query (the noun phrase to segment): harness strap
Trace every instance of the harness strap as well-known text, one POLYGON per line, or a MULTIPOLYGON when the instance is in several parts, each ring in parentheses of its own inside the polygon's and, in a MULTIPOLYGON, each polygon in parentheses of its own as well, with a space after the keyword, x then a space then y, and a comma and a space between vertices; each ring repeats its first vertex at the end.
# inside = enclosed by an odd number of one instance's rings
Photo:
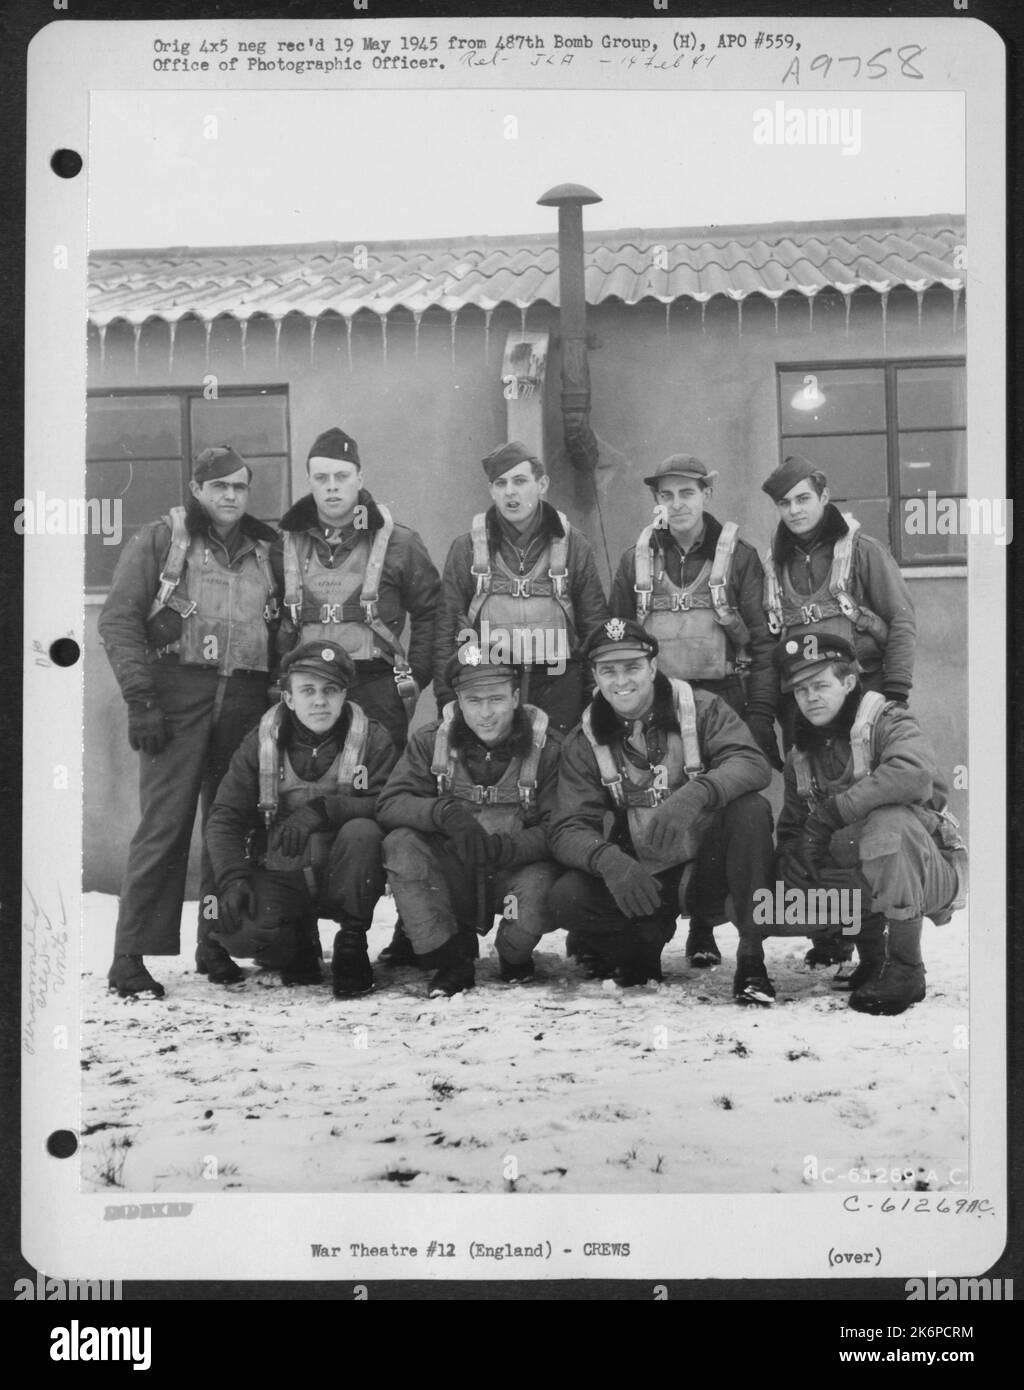
POLYGON ((652 523, 644 528, 637 540, 635 548, 635 577, 634 590, 636 594, 636 618, 642 623, 651 608, 653 592, 653 570, 651 544, 655 528, 652 523))
MULTIPOLYGON (((534 805, 541 754, 546 743, 549 718, 545 712, 531 705, 526 705, 522 708, 530 726, 531 746, 521 763, 517 780, 518 795, 524 812, 528 812, 534 805)), ((430 772, 437 780, 439 796, 450 792, 454 779, 456 756, 451 749, 451 729, 458 702, 452 701, 445 705, 441 721, 436 731, 430 772)), ((476 799, 481 802, 488 800, 487 794, 494 788, 478 787, 474 789, 482 794, 476 799)))
MULTIPOLYGON (((259 796, 258 809, 263 817, 265 825, 269 827, 276 815, 279 803, 279 786, 282 773, 279 742, 284 705, 278 703, 265 712, 260 721, 258 739, 259 771, 259 796)), ((359 767, 363 764, 368 736, 368 718, 360 705, 349 701, 350 716, 348 733, 338 762, 337 783, 339 787, 351 787, 359 767)))
MULTIPOLYGON (((696 726, 696 708, 692 688, 687 682, 672 677, 673 699, 683 750, 684 770, 689 780, 703 772, 696 726)), ((591 719, 592 705, 588 705, 582 716, 581 724, 595 757, 602 782, 618 807, 626 803, 622 775, 609 745, 598 742, 593 732, 591 719)))
POLYGON ((170 545, 159 578, 159 587, 147 616, 147 621, 156 615, 162 608, 170 606, 184 616, 188 616, 196 606, 180 599, 172 605, 171 600, 183 573, 190 541, 185 519, 187 510, 182 506, 171 507, 167 517, 163 518, 171 528, 170 545))
POLYGON ((783 630, 783 617, 782 594, 771 542, 763 556, 763 607, 766 613, 769 631, 777 637, 783 630))
POLYGON ((716 548, 710 576, 708 581, 715 614, 721 624, 731 622, 735 616, 735 611, 728 602, 727 591, 733 557, 738 536, 738 525, 732 521, 723 524, 721 532, 716 548))
MULTIPOLYGON (((478 513, 473 518, 471 527, 472 555, 471 573, 475 580, 475 590, 469 605, 467 615, 469 625, 475 627, 479 613, 488 595, 492 592, 493 578, 486 523, 486 513, 478 513)), ((566 616, 572 620, 568 607, 568 548, 570 524, 565 512, 557 511, 563 534, 552 539, 547 549, 548 565, 547 572, 552 594, 566 612, 566 616)), ((522 580, 515 581, 517 587, 510 590, 514 597, 529 596, 529 588, 523 589, 522 580)))
MULTIPOLYGON (((854 783, 873 773, 874 765, 872 759, 874 731, 879 717, 887 705, 884 695, 874 691, 868 691, 862 696, 850 734, 853 769, 852 775, 854 783)), ((792 755, 798 795, 812 808, 821 795, 821 789, 814 775, 811 760, 806 751, 794 748, 792 755)))

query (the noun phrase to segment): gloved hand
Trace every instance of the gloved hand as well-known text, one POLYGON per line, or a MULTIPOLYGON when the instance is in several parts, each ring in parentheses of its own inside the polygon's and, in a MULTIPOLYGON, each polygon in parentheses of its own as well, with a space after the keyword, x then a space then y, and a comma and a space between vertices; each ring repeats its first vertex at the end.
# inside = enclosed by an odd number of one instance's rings
POLYGON ((774 769, 781 770, 783 765, 779 752, 774 720, 765 715, 751 714, 746 717, 746 724, 754 740, 771 765, 774 769))
POLYGON ((494 868, 501 868, 509 866, 513 861, 515 854, 515 844, 512 836, 506 832, 490 833, 489 839, 491 844, 492 856, 489 862, 494 868))
POLYGON ((815 880, 810 877, 804 864, 795 850, 780 850, 777 856, 775 870, 777 879, 781 879, 788 887, 794 887, 807 891, 817 886, 815 880))
POLYGON ((433 809, 432 818, 438 827, 453 843, 459 856, 471 871, 492 864, 494 852, 490 836, 470 810, 454 797, 448 800, 440 800, 433 809))
POLYGON ((648 823, 647 844, 661 858, 677 857, 680 863, 684 857, 693 857, 688 851, 696 851, 690 832, 697 817, 708 803, 712 795, 706 785, 696 781, 690 781, 666 798, 653 813, 648 823))
POLYGON ((141 751, 149 756, 156 756, 165 748, 170 736, 166 727, 163 710, 153 702, 130 702, 128 708, 128 735, 131 748, 136 751, 141 751))
POLYGON ((218 897, 218 917, 216 926, 211 928, 212 933, 231 934, 241 929, 244 917, 254 918, 256 910, 255 896, 250 880, 245 877, 233 881, 218 897))
POLYGON ((616 847, 612 847, 603 854, 597 869, 621 911, 628 918, 649 917, 661 903, 660 886, 655 878, 639 863, 616 847))
POLYGON ((829 797, 817 805, 804 824, 797 852, 798 856, 811 876, 817 881, 822 863, 828 856, 829 846, 833 833, 842 826, 843 822, 837 811, 834 797, 829 797))
POLYGON ((311 835, 316 831, 326 828, 326 819, 322 807, 311 803, 301 807, 283 820, 275 823, 270 832, 270 848, 274 850, 280 849, 284 855, 295 857, 302 854, 311 835))

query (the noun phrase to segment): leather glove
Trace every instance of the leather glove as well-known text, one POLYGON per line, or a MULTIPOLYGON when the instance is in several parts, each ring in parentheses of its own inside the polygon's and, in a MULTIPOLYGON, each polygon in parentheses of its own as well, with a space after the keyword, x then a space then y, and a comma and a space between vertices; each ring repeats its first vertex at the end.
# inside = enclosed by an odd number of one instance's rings
POLYGON ((783 764, 779 752, 774 720, 766 715, 752 714, 746 717, 746 724, 754 740, 773 768, 781 771, 783 764))
POLYGON ((231 934, 241 929, 244 918, 254 918, 256 910, 255 896, 250 880, 245 877, 233 881, 219 896, 217 925, 211 928, 212 933, 231 934))
POLYGON ((285 819, 275 824, 270 832, 270 847, 274 850, 280 849, 283 854, 294 857, 302 854, 312 834, 316 831, 326 828, 326 819, 322 808, 314 803, 309 803, 295 811, 285 819))
POLYGON ((472 871, 491 864, 494 851, 490 836, 470 810, 455 798, 445 801, 439 801, 432 811, 432 818, 437 826, 452 842, 460 858, 472 871))
POLYGON ((642 865, 619 849, 614 848, 603 855, 598 870, 621 912, 628 918, 649 917, 661 903, 661 892, 659 883, 642 865))
POLYGON ((834 798, 830 797, 816 806, 805 822, 796 854, 810 875, 817 881, 823 861, 827 858, 832 835, 843 823, 836 809, 834 798))
POLYGON ((804 864, 794 850, 781 850, 777 856, 775 870, 777 879, 781 879, 788 887, 794 887, 807 891, 817 886, 816 882, 809 876, 804 864))
POLYGON ((673 793, 661 803, 650 818, 647 834, 647 844, 661 858, 676 856, 681 860, 693 856, 686 851, 695 849, 690 832, 697 817, 710 800, 710 792, 704 784, 692 780, 673 793))
POLYGON ((136 751, 140 751, 149 756, 156 756, 165 748, 170 736, 166 727, 163 710, 151 702, 131 702, 128 707, 128 735, 131 748, 136 751))

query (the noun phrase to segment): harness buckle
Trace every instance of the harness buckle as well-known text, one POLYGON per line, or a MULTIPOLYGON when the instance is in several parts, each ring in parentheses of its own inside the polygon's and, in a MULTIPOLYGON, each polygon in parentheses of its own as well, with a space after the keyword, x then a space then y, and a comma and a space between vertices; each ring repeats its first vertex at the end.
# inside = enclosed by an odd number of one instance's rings
POLYGON ((800 609, 801 620, 804 625, 821 621, 823 616, 821 610, 820 605, 816 603, 803 604, 800 609))
POLYGON ((324 624, 331 623, 340 623, 342 620, 341 611, 343 605, 337 603, 333 604, 325 603, 321 605, 319 621, 324 624))
POLYGON ((531 581, 529 576, 524 577, 514 577, 512 581, 511 596, 514 598, 529 598, 531 595, 531 581))
POLYGON ((690 611, 693 607, 693 599, 692 595, 688 593, 672 595, 672 611, 690 611))

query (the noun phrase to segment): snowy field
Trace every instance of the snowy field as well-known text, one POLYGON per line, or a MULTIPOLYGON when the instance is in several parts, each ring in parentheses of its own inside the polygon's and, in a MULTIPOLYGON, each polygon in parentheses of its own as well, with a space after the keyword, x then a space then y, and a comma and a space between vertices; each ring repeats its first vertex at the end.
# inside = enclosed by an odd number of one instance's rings
MULTIPOLYGON (((767 943, 768 966, 780 998, 773 1009, 741 1010, 731 998, 736 932, 729 926, 716 929, 724 964, 713 972, 689 970, 684 954, 685 922, 664 954, 665 983, 627 990, 583 979, 556 932, 538 954, 538 979, 529 984, 501 984, 491 936, 482 942, 476 990, 449 1000, 425 998, 425 974, 377 967, 378 991, 357 1001, 334 1000, 327 965, 319 987, 283 987, 277 974, 245 964, 245 983, 219 988, 193 972, 195 903, 186 906, 181 957, 148 960, 167 992, 164 1000, 120 1000, 105 987, 117 907, 114 896, 85 894, 82 1009, 82 1185, 86 1191, 419 1192, 645 1193, 654 1192, 790 1193, 862 1189, 869 1169, 873 1189, 963 1187, 967 1168, 967 913, 941 929, 925 923, 928 999, 896 1019, 859 1015, 828 984, 833 971, 804 967, 805 938, 776 938, 767 943)), ((390 939, 395 903, 380 902, 370 939, 371 960, 390 939)), ((335 927, 324 921, 320 932, 328 956, 335 927)))

